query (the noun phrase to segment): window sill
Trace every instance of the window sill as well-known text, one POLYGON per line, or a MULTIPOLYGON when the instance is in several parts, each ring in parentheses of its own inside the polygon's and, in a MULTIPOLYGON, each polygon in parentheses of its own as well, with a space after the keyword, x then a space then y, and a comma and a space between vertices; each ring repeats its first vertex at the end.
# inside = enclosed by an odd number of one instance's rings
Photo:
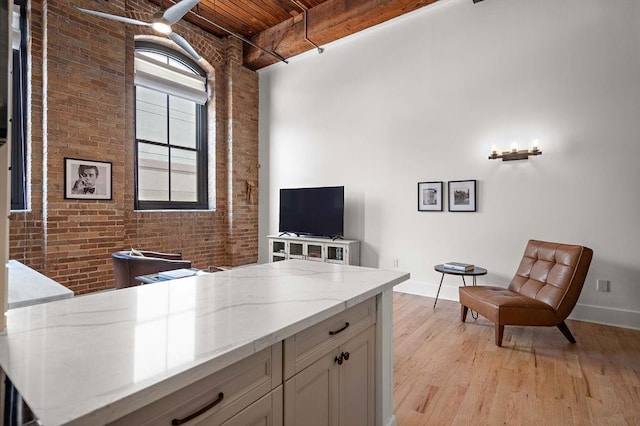
POLYGON ((199 213, 214 212, 217 210, 215 209, 156 209, 152 210, 148 209, 134 209, 134 213, 185 213, 183 212, 192 213, 199 213))

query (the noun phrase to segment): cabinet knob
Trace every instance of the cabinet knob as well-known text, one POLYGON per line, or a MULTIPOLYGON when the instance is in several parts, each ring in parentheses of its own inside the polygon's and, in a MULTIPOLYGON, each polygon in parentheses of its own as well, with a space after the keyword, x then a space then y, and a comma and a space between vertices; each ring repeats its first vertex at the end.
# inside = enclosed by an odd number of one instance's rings
POLYGON ((334 362, 335 362, 339 365, 342 365, 343 363, 343 354, 339 354, 341 355, 335 357, 334 362))
POLYGON ((349 360, 350 355, 349 352, 344 352, 341 354, 345 361, 349 360))

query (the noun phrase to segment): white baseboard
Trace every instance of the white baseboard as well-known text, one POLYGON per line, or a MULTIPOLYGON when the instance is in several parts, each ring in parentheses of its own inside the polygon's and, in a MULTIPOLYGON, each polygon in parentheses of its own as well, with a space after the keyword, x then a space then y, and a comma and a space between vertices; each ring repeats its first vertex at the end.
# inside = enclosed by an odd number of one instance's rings
MULTIPOLYGON (((394 291, 412 294, 426 297, 435 298, 438 290, 438 283, 433 284, 410 279, 394 287, 394 291)), ((442 287, 438 296, 438 300, 442 299, 455 301, 459 301, 458 288, 462 283, 456 285, 443 282, 442 287)))
POLYGON ((569 319, 619 327, 640 330, 640 312, 636 311, 627 310, 604 307, 589 305, 585 305, 577 304, 569 317, 569 319))
MULTIPOLYGON (((619 327, 640 330, 640 312, 636 311, 597 306, 577 304, 569 318, 569 319, 619 327)), ((394 287, 394 291, 428 297, 435 298, 438 290, 438 283, 428 283, 415 280, 408 280, 394 287)), ((442 285, 438 299, 442 299, 454 301, 459 301, 458 288, 461 284, 446 283, 446 278, 442 285)))

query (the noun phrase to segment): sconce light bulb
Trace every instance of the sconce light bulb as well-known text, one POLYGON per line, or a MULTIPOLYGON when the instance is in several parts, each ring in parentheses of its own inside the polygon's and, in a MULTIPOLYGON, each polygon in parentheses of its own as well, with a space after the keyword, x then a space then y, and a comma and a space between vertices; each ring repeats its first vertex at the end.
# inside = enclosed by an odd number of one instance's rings
POLYGON ((491 148, 491 152, 492 154, 496 154, 497 152, 497 148, 495 144, 493 144, 491 148))
POLYGON ((534 139, 532 145, 532 150, 534 151, 538 151, 539 149, 539 141, 538 139, 534 139))
POLYGON ((515 142, 512 142, 511 147, 511 151, 515 153, 516 151, 517 153, 518 146, 517 142, 513 141, 515 142))

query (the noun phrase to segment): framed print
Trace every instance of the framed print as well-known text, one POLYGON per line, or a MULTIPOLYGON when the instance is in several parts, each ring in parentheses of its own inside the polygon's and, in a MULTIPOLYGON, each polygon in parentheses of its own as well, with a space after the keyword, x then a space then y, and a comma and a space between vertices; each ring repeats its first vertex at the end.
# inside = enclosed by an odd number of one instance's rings
POLYGON ((436 182, 418 182, 418 211, 443 211, 443 181, 438 181, 436 182))
POLYGON ((448 188, 449 210, 451 212, 475 212, 477 207, 476 180, 466 180, 462 181, 448 181, 448 188))
POLYGON ((112 163, 88 160, 69 158, 64 158, 65 199, 79 199, 108 200, 112 200, 112 163))

